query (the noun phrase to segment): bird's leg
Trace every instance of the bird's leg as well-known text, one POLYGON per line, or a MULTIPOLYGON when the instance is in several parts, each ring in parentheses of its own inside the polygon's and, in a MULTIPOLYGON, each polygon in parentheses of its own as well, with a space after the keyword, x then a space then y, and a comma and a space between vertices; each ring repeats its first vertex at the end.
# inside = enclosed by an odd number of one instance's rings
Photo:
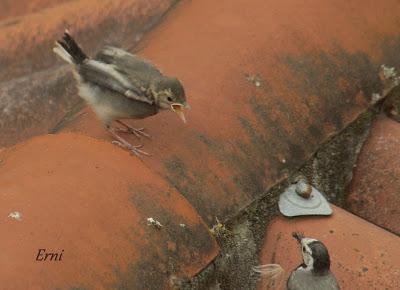
POLYGON ((116 122, 120 124, 124 127, 126 128, 126 130, 122 129, 119 129, 119 131, 123 132, 130 133, 134 134, 136 137, 140 138, 140 136, 144 136, 150 139, 151 139, 151 136, 143 131, 145 129, 143 128, 135 128, 119 120, 116 120, 116 122))
POLYGON ((125 149, 129 150, 137 156, 139 157, 142 155, 141 154, 149 156, 150 154, 144 151, 139 149, 140 147, 141 149, 142 145, 136 145, 136 146, 131 144, 123 138, 119 136, 111 126, 107 125, 106 127, 108 132, 115 138, 118 140, 114 140, 112 143, 117 145, 125 149))

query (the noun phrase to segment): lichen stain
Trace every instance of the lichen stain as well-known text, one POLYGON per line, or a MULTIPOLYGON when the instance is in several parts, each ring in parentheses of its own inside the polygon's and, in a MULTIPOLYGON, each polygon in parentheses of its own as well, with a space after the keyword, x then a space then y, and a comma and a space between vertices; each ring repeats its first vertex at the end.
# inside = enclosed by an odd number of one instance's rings
MULTIPOLYGON (((301 55, 278 55, 278 63, 284 67, 288 73, 283 90, 269 82, 268 77, 262 76, 264 84, 246 99, 250 114, 245 113, 234 116, 237 123, 237 130, 241 130, 248 138, 233 137, 228 142, 205 132, 198 133, 197 139, 206 146, 210 154, 230 170, 238 191, 233 194, 239 196, 248 196, 252 199, 261 195, 268 188, 304 164, 328 138, 344 129, 358 114, 367 109, 373 93, 381 93, 382 85, 378 75, 381 60, 375 61, 362 51, 349 52, 338 46, 329 52, 318 50, 301 55)), ((168 181, 180 191, 194 206, 207 222, 211 212, 218 213, 220 219, 224 220, 224 213, 230 216, 245 204, 239 205, 210 200, 208 194, 202 197, 201 192, 206 192, 211 187, 207 183, 210 174, 219 174, 194 168, 178 157, 174 157, 165 162, 168 181)), ((400 63, 399 57, 396 58, 396 48, 400 46, 400 36, 385 41, 382 45, 382 59, 390 65, 400 63)), ((226 186, 217 187, 212 186, 216 196, 226 196, 226 186)), ((223 178, 217 181, 223 183, 223 178)), ((248 89, 254 91, 254 87, 248 89)))
MULTIPOLYGON (((226 217, 233 209, 228 207, 223 208, 218 204, 218 200, 210 198, 210 188, 207 178, 213 177, 211 175, 217 173, 213 172, 209 174, 200 170, 197 170, 187 165, 182 159, 177 156, 173 156, 165 161, 164 165, 167 171, 166 180, 173 186, 186 198, 199 213, 206 223, 210 226, 214 223, 216 217, 226 217)), ((222 179, 218 179, 217 189, 229 195, 229 191, 227 186, 222 179)), ((215 151, 221 145, 217 144, 212 144, 212 140, 203 136, 203 141, 208 144, 209 148, 214 148, 215 151)))
MULTIPOLYGON (((131 189, 132 193, 131 201, 140 213, 140 216, 146 217, 150 214, 159 220, 163 225, 162 229, 156 230, 152 227, 146 227, 146 234, 147 238, 143 241, 137 241, 135 229, 133 227, 130 239, 135 248, 140 249, 139 256, 135 262, 130 262, 125 270, 115 266, 114 271, 117 281, 111 288, 120 290, 127 289, 163 289, 168 288, 169 280, 172 274, 181 277, 186 273, 187 268, 197 267, 199 270, 206 266, 204 260, 210 253, 214 251, 215 244, 206 226, 202 223, 191 225, 183 217, 164 207, 159 201, 154 201, 150 197, 160 190, 150 185, 138 188, 136 187, 131 189), (185 223, 186 227, 179 226, 181 223, 185 223)), ((169 194, 162 192, 158 193, 168 196, 169 194)))
POLYGON ((332 123, 338 132, 346 125, 343 116, 344 112, 357 106, 356 99, 356 95, 361 91, 368 104, 373 93, 380 92, 382 88, 382 84, 378 76, 379 64, 373 63, 367 54, 360 52, 349 53, 337 46, 333 53, 328 53, 323 51, 305 55, 300 58, 289 55, 281 59, 285 62, 293 75, 293 77, 287 79, 287 85, 297 93, 308 106, 315 124, 332 123), (319 100, 319 104, 315 105, 310 105, 307 101, 310 96, 318 96, 319 100))
POLYGON ((381 57, 380 64, 384 64, 391 67, 396 67, 394 68, 400 69, 400 58, 399 54, 400 50, 400 35, 395 35, 397 36, 385 36, 380 46, 381 50, 381 57))

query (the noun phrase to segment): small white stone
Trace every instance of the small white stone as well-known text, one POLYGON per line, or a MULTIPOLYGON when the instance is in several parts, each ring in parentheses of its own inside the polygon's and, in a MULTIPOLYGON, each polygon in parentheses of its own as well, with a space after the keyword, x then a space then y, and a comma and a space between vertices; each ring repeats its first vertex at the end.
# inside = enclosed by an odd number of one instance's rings
POLYGON ((9 218, 14 219, 20 221, 22 220, 22 216, 20 212, 14 211, 15 212, 11 212, 8 216, 9 218))
POLYGON ((151 217, 149 218, 147 218, 147 225, 150 226, 154 226, 159 229, 161 229, 163 226, 159 221, 151 217))
POLYGON ((374 103, 375 103, 381 99, 382 99, 382 96, 378 93, 373 93, 372 96, 371 100, 373 104, 374 103))
POLYGON ((186 228, 186 225, 182 223, 181 222, 180 227, 185 228, 186 228))
POLYGON ((383 74, 386 79, 392 78, 396 77, 397 73, 394 67, 388 67, 384 65, 382 65, 381 68, 383 70, 383 74))

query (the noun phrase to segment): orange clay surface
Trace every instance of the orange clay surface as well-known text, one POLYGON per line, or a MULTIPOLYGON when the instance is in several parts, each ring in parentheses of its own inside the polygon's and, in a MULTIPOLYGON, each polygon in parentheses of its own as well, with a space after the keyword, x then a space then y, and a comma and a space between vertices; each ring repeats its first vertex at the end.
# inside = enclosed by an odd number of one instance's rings
POLYGON ((55 41, 60 38, 66 28, 85 45, 85 50, 89 53, 96 51, 106 44, 111 44, 125 48, 134 47, 142 37, 145 32, 155 25, 172 5, 171 0, 132 0, 128 1, 112 0, 98 0, 50 1, 39 0, 27 1, 17 0, 15 1, 1 1, 0 22, 0 61, 2 69, 0 71, 0 147, 12 145, 31 137, 49 132, 78 101, 74 83, 71 75, 67 73, 70 68, 51 51, 55 41), (1 22, 1 13, 5 13, 9 17, 1 22))
POLYGON ((62 134, 55 136, 42 136, 0 152, 0 215, 2 219, 0 226, 1 237, 0 242, 0 280, 2 289, 69 289, 75 288, 96 289, 140 289, 160 289, 169 286, 169 278, 174 275, 181 278, 193 276, 208 264, 218 253, 218 247, 207 228, 191 205, 178 193, 160 178, 145 167, 142 162, 128 153, 111 144, 75 134, 62 134), (60 252, 64 250, 62 261, 35 261, 40 247, 49 252, 60 252), (146 225, 148 217, 153 217, 164 226, 160 229, 146 225), (13 211, 21 212, 21 221, 6 217, 13 211))
MULTIPOLYGON (((143 42, 139 54, 149 59, 167 74, 177 76, 184 84, 192 110, 187 112, 188 123, 184 125, 172 112, 166 112, 131 124, 145 127, 154 140, 138 140, 131 136, 125 136, 134 144, 142 143, 151 156, 140 160, 109 142, 113 141, 87 107, 84 114, 67 123, 58 135, 45 135, 2 151, 0 157, 1 232, 6 233, 0 240, 2 271, 0 280, 7 289, 64 288, 86 288, 152 289, 167 288, 171 276, 190 277, 206 267, 218 253, 218 247, 208 231, 217 217, 222 221, 234 215, 300 166, 326 141, 344 128, 368 108, 372 94, 382 91, 377 69, 382 63, 393 65, 399 62, 399 2, 394 0, 381 1, 284 1, 203 0, 181 2, 143 42), (35 258, 39 247, 55 251, 64 249, 63 263, 58 265, 36 262, 35 258), (150 216, 158 220, 165 226, 158 230, 146 224, 150 216), (6 217, 13 211, 21 212, 23 220, 17 221, 6 217)), ((163 2, 101 1, 90 0, 66 2, 38 13, 31 13, 15 24, 0 27, 1 54, 5 68, 0 75, 2 81, 12 80, 8 85, 16 88, 14 95, 33 100, 36 95, 64 99, 77 95, 66 68, 48 51, 67 25, 88 54, 92 55, 105 43, 116 43, 126 49, 135 45, 135 25, 150 15, 159 16, 169 6, 163 2), (25 91, 21 91, 15 78, 26 76, 25 91), (133 15, 143 15, 143 19, 132 20, 133 15)), ((396 265, 397 238, 343 212, 334 216, 343 228, 332 225, 336 242, 341 237, 351 240, 353 232, 364 237, 356 242, 359 258, 396 265), (384 240, 378 246, 370 236, 369 231, 384 240), (383 253, 387 259, 377 261, 378 255, 383 253)), ((338 278, 349 283, 363 266, 368 267, 367 274, 380 272, 382 284, 389 285, 393 267, 352 262, 353 256, 337 260, 337 250, 330 244, 333 261, 355 266, 338 278)), ((12 122, 3 127, 35 126, 48 115, 42 113, 22 123, 12 122)), ((322 220, 305 219, 315 232, 305 232, 323 240, 322 220)), ((18 112, 27 117, 37 108, 29 103, 18 112)), ((361 290, 373 282, 363 277, 361 290)), ((291 227, 277 229, 290 236, 291 227)))
POLYGON ((2 0, 1 3, 0 17, 0 21, 5 21, 1 24, 6 25, 10 23, 6 20, 13 19, 11 22, 18 21, 15 18, 21 17, 32 13, 41 12, 41 10, 51 8, 62 3, 67 2, 72 0, 28 0, 30 1, 22 0, 2 0))
MULTIPOLYGON (((27 74, 33 74, 41 70, 53 67, 57 63, 54 55, 51 50, 55 40, 59 38, 66 28, 83 37, 85 41, 91 43, 90 48, 99 49, 104 42, 117 43, 121 46, 128 43, 135 44, 135 37, 141 38, 138 29, 143 29, 144 22, 151 22, 152 18, 160 17, 170 6, 171 2, 167 0, 133 0, 129 1, 115 0, 100 0, 58 1, 58 3, 41 1, 26 1, 28 9, 32 9, 36 13, 27 13, 20 17, 9 18, 0 23, 0 58, 4 68, 0 73, 0 79, 4 81, 27 74)), ((11 4, 9 13, 10 17, 23 11, 19 9, 23 1, 18 0, 15 7, 11 4), (13 7, 18 11, 13 11, 13 7)))
POLYGON ((380 116, 375 122, 371 129, 370 134, 358 158, 357 166, 354 171, 353 179, 349 191, 349 195, 347 199, 348 209, 365 219, 390 230, 395 233, 400 234, 400 211, 399 207, 400 203, 400 157, 398 153, 400 152, 400 124, 393 120, 384 116, 380 116))
MULTIPOLYGON (((215 220, 215 215, 222 219, 232 216, 271 186, 305 162, 323 142, 342 129, 368 108, 372 93, 381 91, 378 69, 381 61, 399 58, 389 52, 398 39, 392 35, 398 30, 397 12, 400 7, 398 1, 387 1, 381 4, 374 1, 302 1, 256 1, 205 0, 183 2, 169 14, 165 21, 145 38, 140 55, 158 65, 164 73, 176 76, 183 81, 192 110, 187 112, 187 125, 183 124, 171 111, 140 121, 132 121, 133 126, 146 127, 154 140, 140 140, 152 157, 143 159, 146 166, 164 178, 187 198, 210 226, 215 220), (352 17, 357 10, 358 18, 352 17)), ((65 127, 64 131, 74 131, 98 138, 112 140, 92 113, 87 113, 65 127)), ((140 141, 127 137, 134 144, 140 141)))
MULTIPOLYGON (((259 264, 279 263, 287 272, 282 280, 284 286, 289 273, 302 263, 301 252, 297 242, 290 234, 294 231, 304 232, 305 236, 321 240, 328 248, 331 260, 331 269, 338 280, 341 289, 400 289, 400 274, 398 265, 400 264, 400 243, 398 237, 355 216, 337 207, 333 207, 334 212, 332 216, 327 218, 321 217, 314 217, 287 219, 282 217, 276 218, 269 226, 261 253, 259 264)), ((268 288, 266 279, 260 281, 258 289, 262 290, 271 289, 277 290, 286 289, 281 287, 268 288)))

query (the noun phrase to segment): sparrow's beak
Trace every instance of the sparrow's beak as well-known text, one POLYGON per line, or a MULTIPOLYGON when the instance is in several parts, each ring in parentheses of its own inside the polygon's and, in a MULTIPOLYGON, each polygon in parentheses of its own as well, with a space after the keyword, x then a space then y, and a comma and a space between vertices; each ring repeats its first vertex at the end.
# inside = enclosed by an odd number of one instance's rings
POLYGON ((305 236, 301 233, 297 232, 293 232, 292 235, 300 244, 301 242, 301 241, 304 237, 305 236))
POLYGON ((171 105, 172 112, 173 110, 185 124, 186 123, 186 119, 183 112, 183 108, 187 106, 181 105, 183 104, 174 103, 172 104, 171 105))

